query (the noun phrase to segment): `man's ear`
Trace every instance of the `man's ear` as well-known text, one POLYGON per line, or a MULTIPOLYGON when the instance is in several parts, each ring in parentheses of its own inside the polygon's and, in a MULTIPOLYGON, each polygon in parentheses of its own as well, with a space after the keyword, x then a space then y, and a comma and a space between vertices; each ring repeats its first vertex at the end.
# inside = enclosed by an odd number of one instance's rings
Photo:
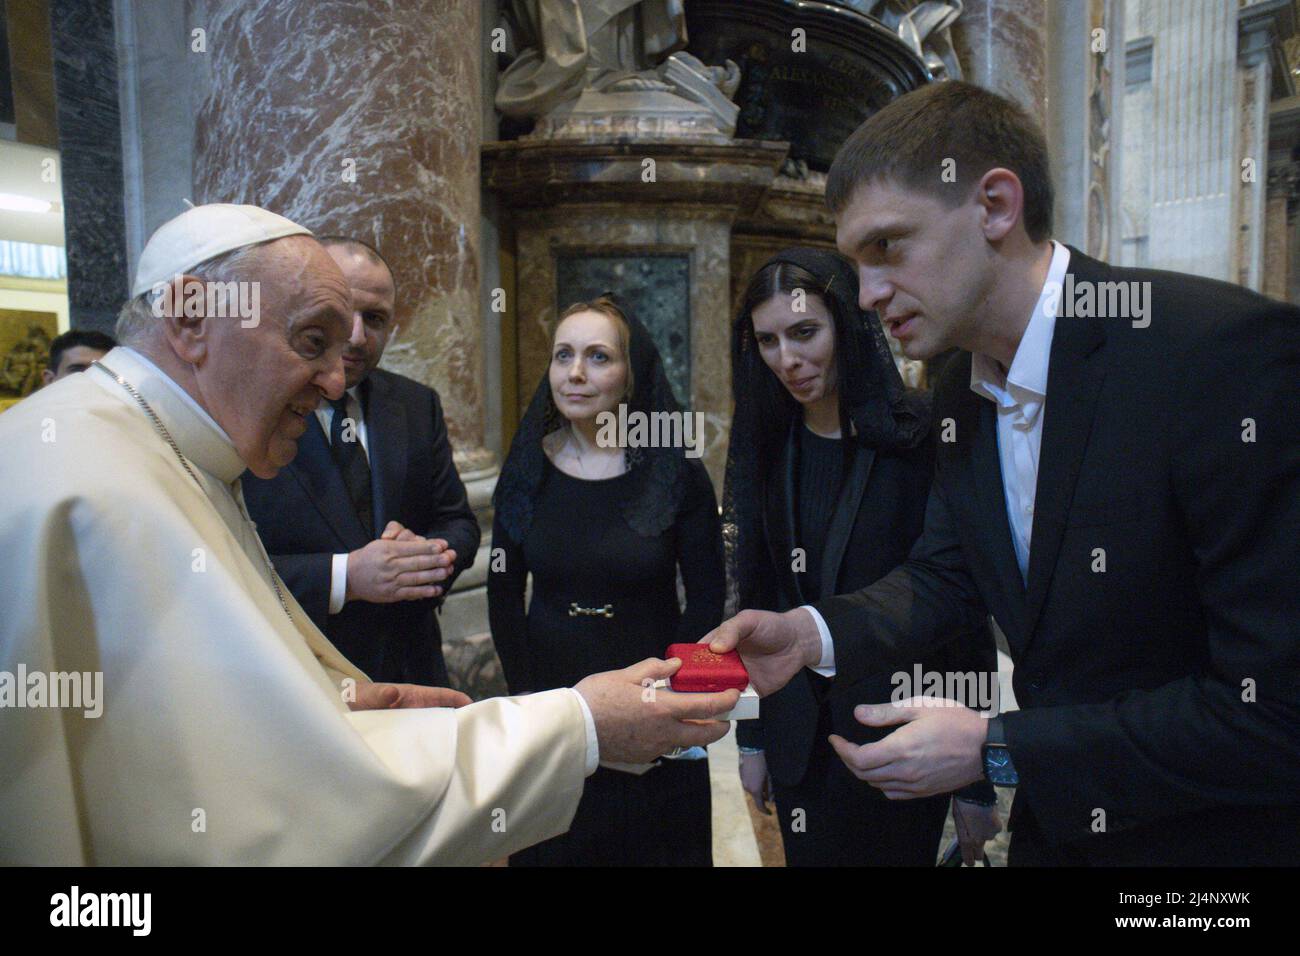
POLYGON ((161 322, 169 344, 180 359, 190 365, 201 365, 206 356, 213 325, 207 321, 205 283, 193 275, 177 275, 163 287, 153 304, 155 314, 161 322))
POLYGON ((975 198, 982 210, 982 228, 987 241, 996 242, 1007 237, 1022 220, 1024 199, 1023 185, 1016 174, 1009 169, 998 167, 986 172, 978 185, 975 198))
POLYGON ((47 368, 41 371, 43 386, 49 386, 55 379, 55 373, 47 368))

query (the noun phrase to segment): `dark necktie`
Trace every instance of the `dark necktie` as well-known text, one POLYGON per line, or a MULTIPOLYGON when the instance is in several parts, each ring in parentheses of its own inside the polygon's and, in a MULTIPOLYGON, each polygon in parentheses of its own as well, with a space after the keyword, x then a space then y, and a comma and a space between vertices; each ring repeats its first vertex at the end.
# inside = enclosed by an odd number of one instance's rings
POLYGON ((368 538, 374 538, 371 475, 367 458, 358 434, 358 423, 350 419, 347 410, 347 396, 345 392, 344 397, 330 403, 334 409, 330 431, 331 453, 340 470, 352 506, 368 538))

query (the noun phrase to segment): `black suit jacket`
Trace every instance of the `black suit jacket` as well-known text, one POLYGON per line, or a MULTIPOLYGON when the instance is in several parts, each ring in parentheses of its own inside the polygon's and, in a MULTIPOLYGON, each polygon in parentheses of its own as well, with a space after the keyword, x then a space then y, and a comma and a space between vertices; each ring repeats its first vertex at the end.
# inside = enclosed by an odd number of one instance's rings
POLYGON ((1114 268, 1070 250, 1074 283, 1149 282, 1149 326, 1135 329, 1131 318, 1057 318, 1051 349, 1027 589, 1015 561, 1002 488, 993 404, 969 390, 970 355, 950 363, 937 390, 936 418, 955 423, 955 442, 941 443, 924 532, 907 561, 875 586, 818 604, 834 637, 839 679, 850 679, 929 649, 970 607, 987 608, 1005 631, 1015 664, 1014 687, 1021 710, 1004 717, 1009 748, 1021 780, 1012 816, 1014 860, 1022 829, 1066 862, 1113 864, 1292 863, 1300 849, 1300 586, 1300 310, 1223 283, 1180 274, 1114 268))
MULTIPOLYGON (((929 438, 914 449, 881 452, 859 445, 843 482, 826 537, 819 576, 826 594, 845 593, 871 584, 903 561, 921 532, 934 464, 934 446, 929 438)), ((776 782, 791 788, 801 783, 806 773, 823 704, 829 705, 832 731, 859 744, 882 738, 890 729, 865 727, 852 716, 856 704, 888 702, 897 688, 890 669, 833 682, 827 694, 816 676, 802 670, 786 687, 762 700, 760 719, 736 724, 739 743, 764 749, 769 771, 776 782)), ((750 604, 779 612, 813 602, 820 595, 806 594, 792 566, 792 549, 796 547, 798 450, 798 422, 763 482, 763 534, 768 556, 762 580, 744 589, 760 598, 750 604)), ((952 645, 930 649, 925 660, 916 659, 924 671, 997 671, 996 650, 987 625, 973 619, 949 633, 952 645)), ((912 674, 912 661, 903 669, 912 674)))
MULTIPOLYGON (((261 480, 246 472, 242 482, 248 508, 276 568, 300 604, 336 646, 373 680, 447 685, 437 615, 442 599, 384 604, 350 601, 337 616, 328 614, 332 555, 362 548, 369 541, 348 499, 341 473, 332 458, 326 434, 313 414, 294 460, 273 479, 261 480)), ((480 539, 479 528, 454 465, 439 398, 434 390, 395 373, 374 369, 363 382, 361 391, 372 479, 374 526, 378 534, 393 519, 422 536, 444 538, 456 553, 455 574, 443 584, 445 595, 458 575, 472 564, 480 539)))

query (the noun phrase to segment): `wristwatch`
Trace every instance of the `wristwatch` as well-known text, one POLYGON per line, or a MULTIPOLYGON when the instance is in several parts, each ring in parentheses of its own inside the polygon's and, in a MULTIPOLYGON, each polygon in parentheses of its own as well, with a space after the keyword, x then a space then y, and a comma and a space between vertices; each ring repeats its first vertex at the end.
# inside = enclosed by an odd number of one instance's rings
POLYGON ((988 719, 987 737, 982 749, 983 766, 986 779, 996 786, 1013 787, 1018 786, 1019 778, 1006 745, 1005 730, 1002 717, 998 716, 988 719))

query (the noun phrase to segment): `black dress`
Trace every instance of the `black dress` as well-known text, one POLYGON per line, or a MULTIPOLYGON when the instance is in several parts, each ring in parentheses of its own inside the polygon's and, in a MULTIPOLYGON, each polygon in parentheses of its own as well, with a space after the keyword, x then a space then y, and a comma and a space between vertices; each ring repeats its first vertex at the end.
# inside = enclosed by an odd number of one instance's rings
MULTIPOLYGON (((704 467, 694 459, 684 474, 688 485, 675 524, 654 538, 636 533, 622 516, 631 472, 605 480, 584 480, 565 474, 548 461, 523 545, 514 545, 499 526, 494 527, 493 546, 503 548, 504 568, 489 573, 488 590, 491 630, 511 694, 573 686, 588 674, 627 667, 649 657, 662 657, 669 643, 696 641, 721 621, 726 588, 717 500, 704 467), (685 610, 679 608, 677 581, 679 567, 685 591, 685 610), (525 581, 533 575, 531 601, 524 613, 525 581)), ((513 856, 510 865, 711 865, 711 809, 707 759, 665 760, 641 776, 601 767, 589 779, 569 832, 513 856)))
MULTIPOLYGON (((933 866, 949 804, 948 795, 893 802, 848 771, 826 739, 833 731, 858 744, 882 738, 895 728, 864 728, 851 716, 854 704, 890 701, 894 690, 891 673, 874 674, 847 686, 807 670, 762 702, 761 719, 737 725, 738 743, 766 750, 788 866, 933 866)), ((770 609, 781 611, 845 590, 858 581, 870 583, 904 559, 923 522, 933 453, 928 443, 910 449, 868 450, 849 440, 822 438, 797 421, 792 427, 786 451, 760 486, 768 511, 762 544, 771 561, 758 588, 770 609), (838 562, 825 560, 834 538, 842 549, 838 562), (804 552, 802 570, 787 557, 796 546, 804 552)), ((976 654, 962 641, 919 662, 924 672, 988 670, 992 646, 976 654)), ((986 631, 969 639, 988 639, 986 631)))

